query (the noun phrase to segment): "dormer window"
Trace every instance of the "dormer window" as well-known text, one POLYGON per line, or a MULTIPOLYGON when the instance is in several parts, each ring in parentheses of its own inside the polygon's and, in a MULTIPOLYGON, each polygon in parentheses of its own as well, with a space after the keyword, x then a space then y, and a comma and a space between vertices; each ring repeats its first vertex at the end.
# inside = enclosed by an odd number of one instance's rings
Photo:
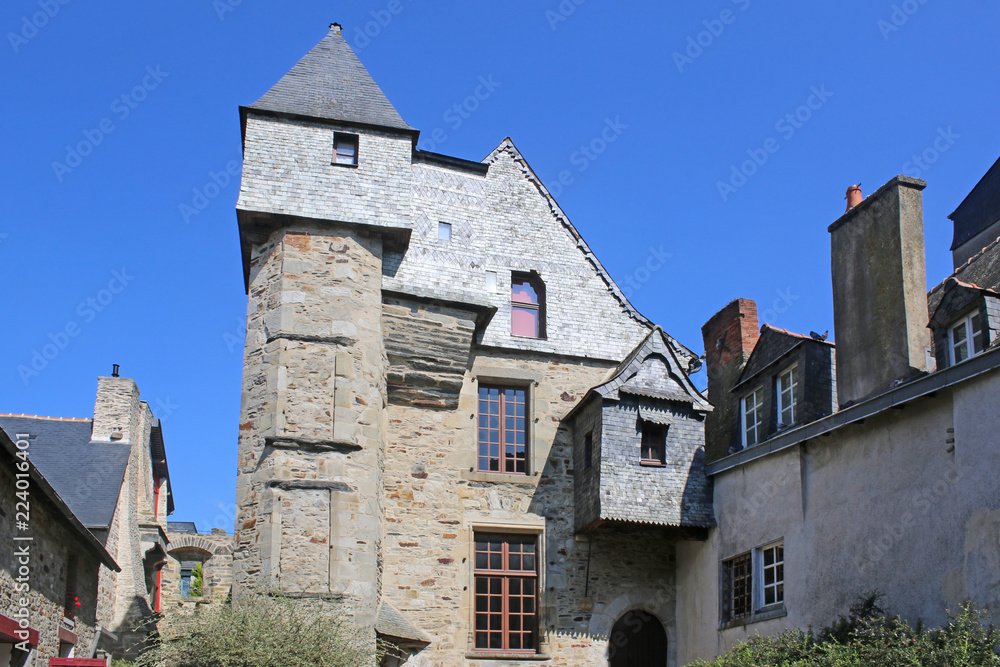
POLYGON ((980 353, 985 349, 980 313, 977 310, 949 326, 949 345, 951 352, 951 363, 956 364, 980 353))
POLYGON ((334 155, 333 163, 338 165, 353 166, 358 166, 358 155, 359 139, 358 135, 336 132, 334 135, 334 155))
POLYGON ((779 427, 787 428, 794 424, 797 417, 798 408, 796 398, 796 393, 798 386, 798 368, 794 366, 778 376, 777 385, 777 410, 779 427))
POLYGON ((763 389, 757 389, 749 394, 741 401, 743 433, 743 448, 756 445, 763 439, 764 431, 764 412, 763 389))
POLYGON ((545 338, 544 319, 545 310, 544 295, 544 284, 537 274, 525 274, 513 273, 511 284, 511 334, 515 336, 533 338, 545 338))

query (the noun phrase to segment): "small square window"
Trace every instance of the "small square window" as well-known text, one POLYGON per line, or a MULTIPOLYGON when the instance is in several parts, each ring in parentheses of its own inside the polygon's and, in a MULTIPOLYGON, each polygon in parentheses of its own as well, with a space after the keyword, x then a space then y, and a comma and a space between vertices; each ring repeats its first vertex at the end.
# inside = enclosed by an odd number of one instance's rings
POLYGON ((978 310, 949 326, 949 339, 951 362, 954 365, 980 353, 985 349, 985 337, 982 330, 980 314, 978 310))
POLYGON ((337 132, 334 136, 334 150, 333 163, 338 165, 353 166, 358 166, 358 155, 359 139, 358 135, 337 132))
POLYGON ((452 225, 449 223, 439 222, 438 227, 438 240, 450 241, 452 237, 452 225))

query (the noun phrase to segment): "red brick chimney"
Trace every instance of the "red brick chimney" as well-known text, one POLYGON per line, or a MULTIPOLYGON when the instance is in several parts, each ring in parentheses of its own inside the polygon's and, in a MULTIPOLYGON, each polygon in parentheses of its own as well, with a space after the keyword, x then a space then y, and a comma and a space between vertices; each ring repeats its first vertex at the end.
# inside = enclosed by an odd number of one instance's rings
POLYGON ((708 379, 708 398, 716 409, 708 417, 706 423, 706 460, 710 462, 728 455, 730 446, 738 439, 738 399, 731 394, 731 390, 736 383, 760 336, 756 302, 748 299, 737 299, 715 314, 702 328, 706 356, 705 362, 708 379))

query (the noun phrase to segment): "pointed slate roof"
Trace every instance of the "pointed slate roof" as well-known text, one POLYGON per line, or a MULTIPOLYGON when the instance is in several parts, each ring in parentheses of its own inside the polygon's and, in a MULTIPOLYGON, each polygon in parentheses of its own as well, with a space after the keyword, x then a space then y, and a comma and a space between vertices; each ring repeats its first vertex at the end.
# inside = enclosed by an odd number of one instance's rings
POLYGON ((415 129, 408 125, 389 101, 343 37, 339 27, 334 24, 326 37, 310 51, 263 96, 249 109, 400 130, 409 133, 416 133, 415 129))
POLYGON ((761 334, 737 382, 730 391, 736 391, 800 345, 807 343, 813 343, 830 347, 836 347, 832 341, 821 340, 775 327, 765 323, 761 329, 761 334))

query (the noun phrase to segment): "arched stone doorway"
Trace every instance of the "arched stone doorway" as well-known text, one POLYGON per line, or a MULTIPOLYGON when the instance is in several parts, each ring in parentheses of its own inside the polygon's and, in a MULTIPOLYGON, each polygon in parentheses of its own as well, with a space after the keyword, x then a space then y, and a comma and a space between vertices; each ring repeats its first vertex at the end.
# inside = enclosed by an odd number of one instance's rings
POLYGON ((661 621, 653 614, 640 610, 634 610, 627 613, 616 622, 609 637, 608 649, 609 667, 666 667, 668 658, 668 647, 667 634, 661 621))

